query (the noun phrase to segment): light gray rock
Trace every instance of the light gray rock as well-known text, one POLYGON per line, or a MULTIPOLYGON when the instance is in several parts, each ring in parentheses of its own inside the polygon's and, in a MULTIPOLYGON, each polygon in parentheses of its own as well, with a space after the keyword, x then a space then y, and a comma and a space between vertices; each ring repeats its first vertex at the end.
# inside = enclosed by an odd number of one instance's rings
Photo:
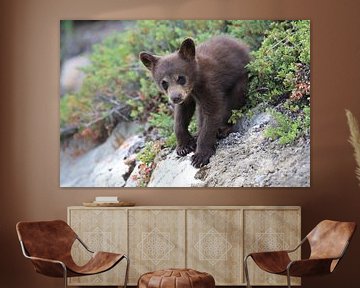
POLYGON ((156 167, 153 172, 150 180, 147 187, 183 187, 200 186, 202 185, 202 181, 194 178, 199 169, 194 168, 191 164, 190 158, 192 153, 184 157, 179 157, 174 150, 173 152, 166 157, 166 160, 160 161, 158 162, 156 167))
POLYGON ((129 174, 134 167, 128 164, 127 159, 132 156, 135 152, 144 146, 144 138, 137 135, 130 136, 130 131, 137 131, 133 128, 117 127, 107 141, 96 147, 77 157, 71 156, 67 149, 62 149, 60 157, 61 161, 60 166, 60 187, 123 187, 126 183, 129 174), (124 133, 129 137, 125 140, 124 133))
POLYGON ((76 56, 65 61, 62 67, 60 75, 60 85, 62 94, 78 92, 82 86, 85 75, 81 69, 89 65, 90 61, 87 56, 83 56, 79 55, 81 56, 76 56))
POLYGON ((136 161, 135 164, 133 171, 131 173, 128 178, 124 187, 132 188, 137 187, 139 186, 138 182, 139 172, 139 161, 136 161))
POLYGON ((272 141, 264 137, 264 130, 274 122, 271 115, 260 110, 251 118, 245 118, 238 124, 239 132, 233 133, 226 138, 218 142, 218 146, 215 155, 211 157, 210 162, 207 166, 197 169, 193 168, 190 163, 190 155, 183 158, 176 157, 175 151, 164 160, 158 163, 153 173, 149 186, 154 187, 176 187, 180 186, 185 187, 193 186, 200 187, 310 187, 310 140, 308 136, 304 139, 300 139, 290 145, 281 145, 276 141, 272 141))

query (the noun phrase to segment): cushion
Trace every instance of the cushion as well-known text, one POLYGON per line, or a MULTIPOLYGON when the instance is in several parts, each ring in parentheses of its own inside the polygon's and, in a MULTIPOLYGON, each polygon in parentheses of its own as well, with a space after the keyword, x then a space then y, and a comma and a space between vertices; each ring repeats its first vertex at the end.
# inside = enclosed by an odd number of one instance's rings
POLYGON ((138 284, 138 288, 183 288, 187 287, 196 288, 215 288, 215 281, 212 275, 204 272, 200 272, 192 269, 167 269, 147 273, 143 274, 139 279, 138 284))

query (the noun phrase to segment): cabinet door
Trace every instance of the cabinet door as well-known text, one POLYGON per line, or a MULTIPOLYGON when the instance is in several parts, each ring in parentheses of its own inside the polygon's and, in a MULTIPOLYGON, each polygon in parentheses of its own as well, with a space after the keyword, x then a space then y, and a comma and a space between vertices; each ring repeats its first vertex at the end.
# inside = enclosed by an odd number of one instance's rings
MULTIPOLYGON (((92 209, 69 209, 68 220, 69 224, 89 248, 94 251, 102 251, 120 253, 127 253, 127 217, 125 209, 92 209)), ((98 286, 109 285, 122 285, 124 280, 126 261, 122 261, 112 269, 106 272, 91 276, 77 277, 69 278, 69 285, 94 285, 98 286)), ((90 258, 89 252, 86 251, 78 241, 76 241, 71 252, 76 263, 85 264, 90 258)))
MULTIPOLYGON (((244 254, 246 255, 252 252, 283 250, 295 248, 301 242, 300 219, 300 209, 268 209, 244 210, 244 254)), ((253 285, 287 285, 286 277, 272 274, 263 271, 254 263, 252 259, 248 259, 250 283, 253 285)), ((296 253, 292 253, 291 258, 300 259, 301 255, 300 248, 296 253)), ((297 285, 301 283, 299 278, 292 278, 292 284, 297 285)))
POLYGON ((185 210, 147 209, 134 209, 129 211, 129 254, 131 261, 130 275, 129 280, 131 284, 136 284, 140 275, 146 272, 169 268, 185 268, 185 210))
POLYGON ((213 275, 217 285, 238 285, 242 283, 242 265, 243 261, 242 244, 243 237, 242 226, 242 210, 224 210, 220 209, 212 210, 203 210, 187 210, 187 266, 196 270, 207 272, 213 275))

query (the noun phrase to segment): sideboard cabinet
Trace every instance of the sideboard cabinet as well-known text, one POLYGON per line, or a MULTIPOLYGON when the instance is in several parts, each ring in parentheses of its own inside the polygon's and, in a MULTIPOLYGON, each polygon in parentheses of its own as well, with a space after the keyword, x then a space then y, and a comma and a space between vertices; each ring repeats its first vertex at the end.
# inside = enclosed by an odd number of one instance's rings
MULTIPOLYGON (((214 276, 217 285, 241 286, 245 284, 243 269, 243 257, 249 253, 259 251, 289 249, 294 247, 300 242, 301 234, 301 208, 296 206, 198 206, 140 206, 123 208, 107 207, 92 208, 82 207, 68 207, 68 223, 92 250, 99 250, 129 254, 130 260, 129 285, 136 285, 140 275, 146 272, 167 268, 182 268, 186 267, 210 273, 214 276)), ((69 285, 103 286, 110 285, 122 285, 126 263, 122 263, 108 272, 92 276, 69 278, 69 285)), ((253 285, 286 285, 286 277, 274 275, 261 271, 253 262, 249 261, 250 280, 253 285)), ((73 257, 79 263, 85 263, 90 255, 75 242, 72 251, 73 257)), ((296 285, 300 285, 300 280, 295 278, 291 281, 296 285)), ((300 258, 300 249, 292 257, 300 258)))

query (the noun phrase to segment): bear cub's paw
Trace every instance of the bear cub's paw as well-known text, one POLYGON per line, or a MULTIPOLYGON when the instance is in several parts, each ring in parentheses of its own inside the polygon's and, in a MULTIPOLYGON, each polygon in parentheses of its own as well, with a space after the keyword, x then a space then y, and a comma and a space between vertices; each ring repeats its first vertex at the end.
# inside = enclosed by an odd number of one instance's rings
POLYGON ((176 151, 178 155, 182 157, 185 156, 190 153, 196 150, 196 140, 194 138, 190 138, 185 144, 178 144, 176 148, 176 151))
POLYGON ((214 151, 212 150, 208 150, 210 151, 200 152, 195 152, 193 156, 192 157, 192 162, 191 164, 196 168, 200 168, 208 164, 209 162, 210 157, 214 154, 214 151))

